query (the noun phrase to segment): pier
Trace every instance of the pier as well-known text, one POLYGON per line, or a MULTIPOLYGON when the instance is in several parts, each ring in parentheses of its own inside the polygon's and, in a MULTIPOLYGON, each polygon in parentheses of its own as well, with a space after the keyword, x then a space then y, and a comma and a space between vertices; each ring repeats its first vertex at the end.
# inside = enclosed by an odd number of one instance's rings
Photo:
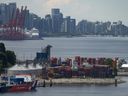
MULTIPOLYGON (((82 78, 84 79, 78 78, 64 78, 60 79, 52 79, 52 84, 53 86, 58 85, 80 85, 80 84, 84 85, 88 85, 89 83, 89 85, 93 84, 98 85, 109 85, 113 84, 114 86, 115 82, 115 78, 103 78, 105 79, 101 78, 82 78)), ((39 79, 37 87, 38 86, 39 87, 43 87, 44 83, 44 80, 43 79, 39 79)), ((117 77, 117 83, 116 81, 117 84, 121 83, 125 83, 126 82, 121 79, 122 78, 117 77)), ((50 86, 51 84, 50 80, 45 80, 45 86, 49 86, 52 87, 50 86)))

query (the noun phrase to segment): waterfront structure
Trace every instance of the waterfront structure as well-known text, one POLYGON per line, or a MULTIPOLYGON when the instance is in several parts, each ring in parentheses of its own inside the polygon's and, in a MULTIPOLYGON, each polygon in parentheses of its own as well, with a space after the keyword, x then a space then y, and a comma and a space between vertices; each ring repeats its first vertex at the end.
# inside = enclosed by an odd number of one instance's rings
POLYGON ((23 40, 25 37, 24 30, 25 26, 24 28, 25 19, 26 11, 27 7, 24 8, 23 6, 20 8, 22 9, 20 9, 16 7, 16 3, 12 3, 6 4, 2 3, 4 4, 0 4, 0 18, 1 16, 0 20, 1 24, 0 22, 0 30, 1 28, 0 32, 1 30, 0 35, 0 39, 7 40, 23 40))
POLYGON ((47 63, 49 66, 50 62, 51 50, 52 45, 51 47, 51 45, 47 45, 44 49, 43 48, 41 52, 37 52, 36 55, 35 62, 38 63, 42 64, 42 66, 47 63))

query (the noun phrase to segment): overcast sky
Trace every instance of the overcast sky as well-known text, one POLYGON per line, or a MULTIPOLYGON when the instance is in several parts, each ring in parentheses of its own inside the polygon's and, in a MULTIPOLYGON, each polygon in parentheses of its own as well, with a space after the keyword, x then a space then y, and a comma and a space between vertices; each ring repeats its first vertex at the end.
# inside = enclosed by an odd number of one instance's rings
POLYGON ((30 11, 31 12, 36 14, 41 17, 44 17, 46 14, 51 13, 51 8, 60 8, 61 12, 63 13, 64 17, 66 16, 70 16, 77 19, 77 21, 84 19, 91 21, 104 21, 102 22, 109 21, 115 21, 122 20, 124 24, 127 24, 128 26, 128 0, 0 0, 0 3, 16 2, 18 7, 21 7, 23 4, 24 6, 26 5, 30 11))

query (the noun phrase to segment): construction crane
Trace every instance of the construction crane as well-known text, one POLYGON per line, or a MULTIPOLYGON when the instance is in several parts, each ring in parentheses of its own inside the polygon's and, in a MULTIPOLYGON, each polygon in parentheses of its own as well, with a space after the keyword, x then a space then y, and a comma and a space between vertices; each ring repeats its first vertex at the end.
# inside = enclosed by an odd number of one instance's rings
POLYGON ((25 18, 27 7, 23 8, 23 6, 22 6, 20 11, 18 7, 16 10, 14 8, 12 14, 11 13, 11 18, 8 23, 1 26, 1 27, 3 30, 4 31, 0 34, 2 38, 2 39, 7 40, 24 40, 25 39, 25 35, 24 30, 23 32, 25 18))

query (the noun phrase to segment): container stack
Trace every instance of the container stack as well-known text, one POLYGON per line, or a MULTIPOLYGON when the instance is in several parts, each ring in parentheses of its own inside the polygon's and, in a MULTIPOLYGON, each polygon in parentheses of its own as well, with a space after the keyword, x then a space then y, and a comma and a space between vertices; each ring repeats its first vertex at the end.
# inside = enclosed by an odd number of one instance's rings
POLYGON ((100 58, 84 57, 76 56, 73 58, 60 58, 52 57, 51 59, 51 63, 49 68, 48 69, 49 72, 48 73, 52 74, 53 78, 66 78, 79 77, 84 78, 88 77, 99 78, 114 77, 115 76, 116 62, 117 64, 116 59, 110 58, 100 58))

